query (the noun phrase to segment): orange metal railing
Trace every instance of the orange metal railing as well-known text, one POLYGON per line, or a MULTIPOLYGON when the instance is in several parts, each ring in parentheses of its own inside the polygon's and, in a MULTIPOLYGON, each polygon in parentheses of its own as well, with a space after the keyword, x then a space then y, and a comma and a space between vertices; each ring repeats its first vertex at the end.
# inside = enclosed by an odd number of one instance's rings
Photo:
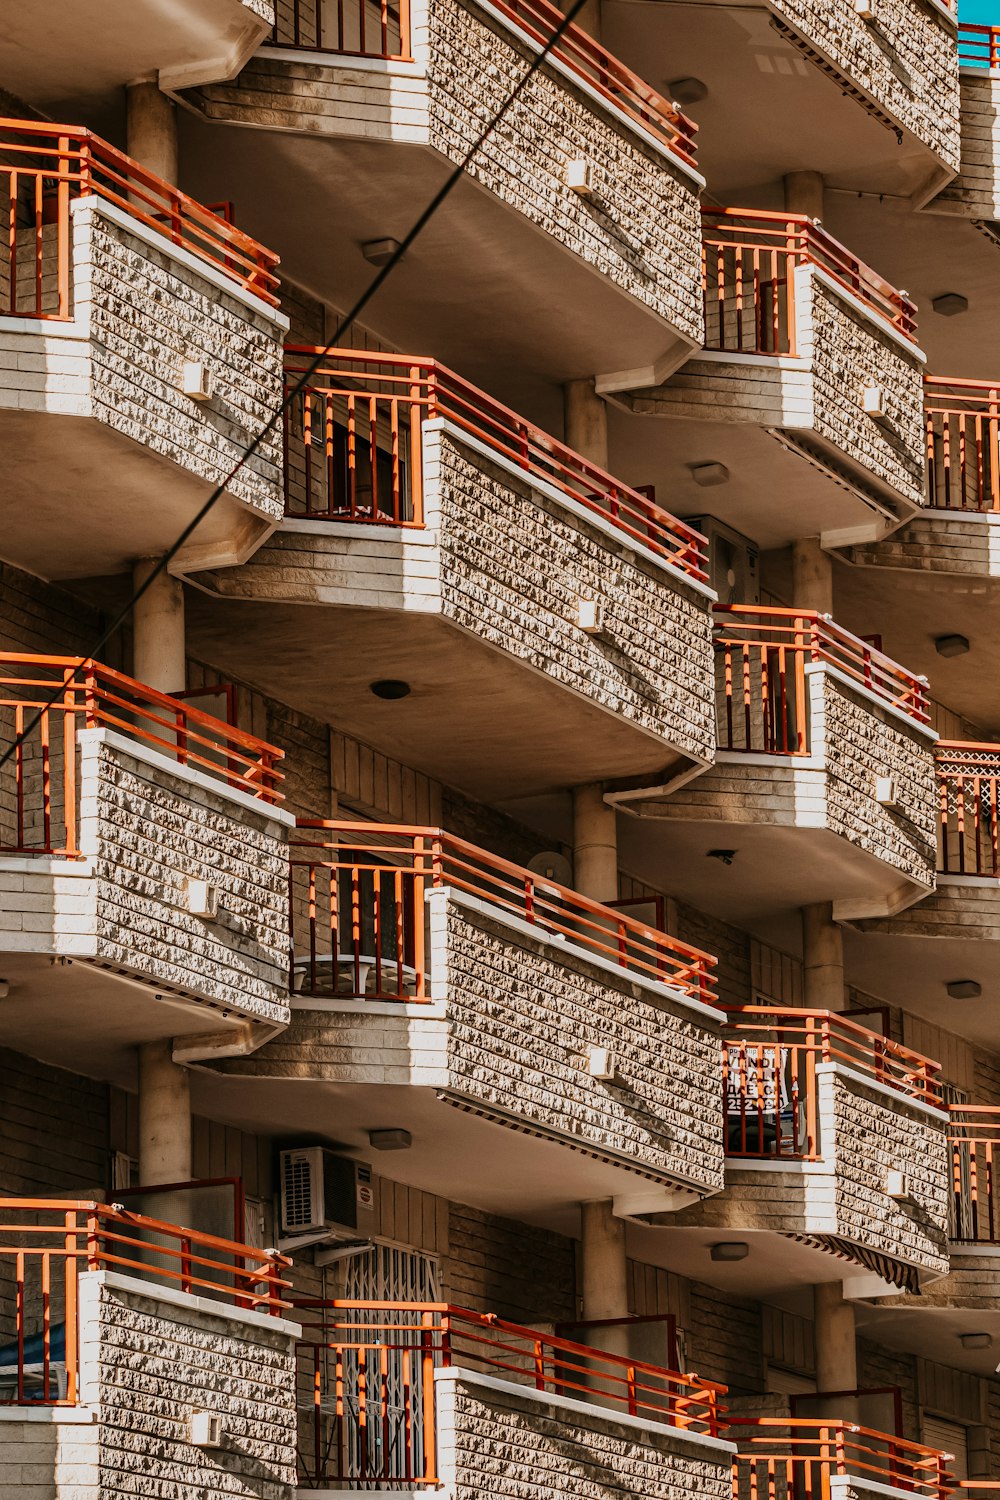
POLYGON ((289 1260, 275 1253, 126 1211, 120 1205, 41 1198, 4 1198, 0 1200, 0 1405, 74 1405, 79 1396, 79 1314, 78 1277, 82 1271, 113 1270, 241 1308, 281 1314, 289 1260))
POLYGON ((873 311, 886 318, 905 337, 915 340, 915 304, 828 234, 818 222, 803 215, 737 209, 703 210, 703 280, 706 315, 705 349, 769 355, 797 354, 794 270, 799 265, 811 264, 821 269, 873 311))
POLYGON ((969 66, 992 69, 1000 69, 1000 27, 985 25, 975 25, 960 21, 958 29, 958 50, 960 63, 969 66))
POLYGON ((739 1157, 783 1157, 793 1159, 818 1159, 822 1154, 819 1140, 816 1065, 822 1063, 838 1062, 910 1100, 941 1107, 943 1096, 939 1064, 837 1013, 796 1009, 776 1011, 773 1007, 745 1006, 729 1009, 729 1019, 723 1029, 722 1068, 727 1155, 739 1157))
POLYGON ((20 742, 0 774, 0 851, 71 856, 79 855, 77 734, 84 729, 108 728, 159 751, 171 759, 269 803, 281 802, 279 762, 284 752, 177 699, 161 693, 99 663, 70 657, 0 652, 0 743, 20 742), (61 689, 51 705, 47 700, 57 687, 61 689))
POLYGON ((714 612, 719 745, 726 750, 784 755, 807 754, 810 748, 810 719, 805 670, 808 664, 823 663, 839 671, 851 682, 922 725, 929 725, 930 713, 926 679, 911 673, 819 612, 737 605, 717 605, 714 612))
POLYGON ((1000 876, 1000 745, 945 741, 938 741, 935 750, 935 764, 939 793, 939 832, 937 869, 940 873, 995 877, 1000 876))
POLYGON ((85 128, 4 118, 0 122, 0 212, 6 221, 0 253, 0 314, 66 320, 72 316, 72 259, 70 202, 92 194, 124 210, 133 219, 155 230, 274 306, 278 301, 277 256, 217 214, 160 178, 85 128))
POLYGON ((733 1500, 758 1500, 765 1496, 795 1496, 799 1500, 829 1500, 831 1476, 849 1476, 906 1491, 925 1500, 944 1500, 952 1491, 955 1481, 947 1466, 953 1456, 905 1439, 847 1422, 780 1418, 751 1420, 734 1419, 726 1436, 738 1443, 740 1450, 734 1463, 733 1500))
POLYGON ((1000 384, 927 376, 925 380, 925 418, 928 466, 928 498, 932 508, 984 512, 1000 512, 1000 384))
POLYGON ((298 1347, 300 1417, 299 1448, 301 1483, 306 1487, 342 1484, 419 1487, 439 1484, 435 1425, 434 1370, 454 1367, 480 1372, 536 1390, 591 1402, 600 1408, 717 1437, 724 1422, 723 1386, 654 1365, 611 1354, 480 1313, 442 1303, 295 1301, 292 1308, 306 1335, 298 1347))
MULTIPOLYGON (((364 55, 396 60, 411 56, 409 0, 393 5, 387 0, 280 0, 272 38, 275 45, 351 56, 364 55)), ((606 101, 655 138, 689 165, 695 165, 697 125, 639 76, 575 24, 568 25, 550 54, 593 88, 606 101)), ((497 8, 517 33, 544 47, 565 17, 551 0, 493 0, 497 8)))
POLYGON ((1000 1107, 962 1104, 951 1106, 948 1133, 951 1169, 951 1192, 949 1236, 954 1242, 1000 1245, 1000 1183, 996 1177, 1000 1165, 1000 1107))
MULTIPOLYGON (((591 512, 611 521, 629 540, 640 542, 695 579, 707 580, 706 543, 703 535, 566 447, 436 361, 362 351, 335 350, 294 400, 285 415, 285 478, 286 514, 324 520, 420 527, 424 522, 421 420, 442 417, 535 477, 545 480, 591 512)), ((290 392, 319 350, 301 345, 286 348, 286 389, 290 392)))
POLYGON ((447 886, 470 894, 550 934, 560 935, 589 952, 630 972, 669 985, 710 1004, 715 996, 715 958, 628 916, 436 828, 300 819, 291 846, 292 990, 305 994, 339 994, 356 998, 423 1001, 429 998, 429 974, 425 938, 425 895, 431 888, 447 886))

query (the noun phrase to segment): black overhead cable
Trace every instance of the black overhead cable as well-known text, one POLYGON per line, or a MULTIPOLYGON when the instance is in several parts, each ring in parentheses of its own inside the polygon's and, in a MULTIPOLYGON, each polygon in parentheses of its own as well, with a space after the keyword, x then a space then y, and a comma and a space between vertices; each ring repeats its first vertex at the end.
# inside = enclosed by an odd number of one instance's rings
POLYGON ((336 333, 315 355, 224 479, 218 484, 196 514, 157 561, 156 565, 117 613, 75 668, 65 675, 0 758, 0 769, 9 761, 70 684, 77 680, 86 661, 96 658, 115 632, 126 622, 138 602, 208 515, 250 458, 256 454, 331 351, 341 342, 346 334, 467 171, 471 163, 588 0, 574 0, 562 20, 457 165, 350 310, 336 333))

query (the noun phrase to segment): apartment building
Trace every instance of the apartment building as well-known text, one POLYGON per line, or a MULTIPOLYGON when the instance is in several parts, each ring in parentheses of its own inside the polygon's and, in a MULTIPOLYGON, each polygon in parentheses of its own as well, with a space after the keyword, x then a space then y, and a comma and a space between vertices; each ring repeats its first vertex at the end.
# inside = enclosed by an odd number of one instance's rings
POLYGON ((1000 993, 1000 654, 1000 30, 942 0, 587 0, 569 26, 550 0, 82 0, 75 10, 31 0, 0 26, 0 674, 0 1492, 5 1500, 288 1500, 296 1492, 519 1500, 817 1500, 1000 1495, 1000 993), (508 106, 447 199, 350 327, 349 310, 504 103, 508 106))

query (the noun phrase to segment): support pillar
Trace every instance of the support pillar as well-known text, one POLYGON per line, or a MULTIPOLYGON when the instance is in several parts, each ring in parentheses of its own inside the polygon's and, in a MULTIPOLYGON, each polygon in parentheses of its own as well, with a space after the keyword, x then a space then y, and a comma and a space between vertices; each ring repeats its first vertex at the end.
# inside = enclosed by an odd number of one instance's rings
POLYGON ((785 209, 790 213, 803 214, 813 219, 823 220, 825 184, 822 174, 814 171, 802 171, 786 174, 783 180, 785 209))
MULTIPOLYGON (((839 1281, 816 1285, 813 1289, 817 1387, 819 1392, 856 1391, 858 1383, 854 1306, 843 1298, 843 1286, 839 1281)), ((824 1415, 830 1419, 857 1421, 857 1400, 834 1397, 824 1415)))
POLYGON ((142 1186, 191 1181, 192 1176, 192 1133, 188 1071, 173 1062, 171 1040, 144 1043, 138 1048, 139 1114, 139 1176, 142 1186))
POLYGON ((803 943, 804 1003, 807 1008, 839 1012, 845 1009, 845 987, 842 928, 833 920, 831 903, 819 903, 803 907, 801 913, 803 943))
POLYGON ((592 783, 573 788, 574 840, 574 886, 581 894, 593 900, 606 903, 618 899, 617 815, 615 809, 604 801, 602 784, 592 783))
POLYGON ((829 553, 823 550, 818 536, 797 539, 792 545, 792 605, 795 609, 812 610, 833 615, 833 560, 829 553))
MULTIPOLYGON (((613 1214, 613 1201, 609 1199, 581 1203, 582 1244, 581 1265, 581 1283, 584 1321, 629 1317, 628 1277, 624 1221, 613 1214)), ((625 1327, 594 1331, 587 1336, 587 1343, 611 1353, 628 1353, 628 1331, 625 1327)))
MULTIPOLYGON (((168 693, 183 691, 186 685, 185 627, 183 585, 164 570, 157 577, 136 604, 133 616, 134 639, 133 674, 138 680, 161 692, 168 693)), ((133 586, 138 589, 146 580, 158 561, 155 557, 137 560, 133 569, 133 586)))
POLYGON ((590 462, 604 470, 608 469, 607 405, 596 393, 594 381, 588 378, 567 382, 564 386, 564 428, 566 444, 590 462))
POLYGON ((156 77, 153 75, 126 86, 126 147, 128 155, 148 170, 175 186, 178 178, 178 149, 176 105, 160 91, 156 77))

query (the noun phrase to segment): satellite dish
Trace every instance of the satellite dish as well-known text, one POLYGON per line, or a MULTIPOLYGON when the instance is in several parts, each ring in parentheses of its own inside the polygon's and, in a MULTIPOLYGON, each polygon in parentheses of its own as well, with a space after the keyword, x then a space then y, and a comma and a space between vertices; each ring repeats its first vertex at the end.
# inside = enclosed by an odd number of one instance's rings
POLYGON ((559 851, 545 851, 534 856, 527 864, 527 869, 536 875, 562 886, 571 887, 573 880, 573 869, 570 860, 559 851))

